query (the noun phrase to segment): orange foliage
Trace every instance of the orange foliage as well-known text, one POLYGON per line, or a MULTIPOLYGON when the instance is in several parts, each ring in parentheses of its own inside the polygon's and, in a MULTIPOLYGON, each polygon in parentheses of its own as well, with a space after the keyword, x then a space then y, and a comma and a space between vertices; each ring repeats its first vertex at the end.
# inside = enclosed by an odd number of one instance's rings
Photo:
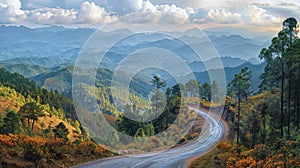
POLYGON ((289 152, 288 151, 288 147, 291 146, 292 142, 287 142, 286 146, 282 147, 281 150, 284 153, 272 154, 266 150, 266 145, 257 145, 252 149, 248 149, 242 146, 240 147, 241 151, 238 155, 236 147, 227 142, 220 142, 217 146, 218 152, 217 156, 221 161, 224 165, 224 167, 230 168, 259 167, 267 168, 278 167, 289 167, 294 168, 299 167, 300 163, 300 159, 289 152))
POLYGON ((26 157, 25 155, 27 150, 29 150, 38 151, 41 158, 57 158, 57 156, 61 156, 64 154, 78 154, 82 156, 98 156, 107 155, 108 151, 97 144, 93 142, 81 142, 80 144, 76 144, 71 142, 66 143, 61 139, 48 139, 40 137, 31 137, 23 135, 12 134, 6 135, 0 134, 0 150, 6 151, 15 148, 22 153, 24 153, 24 157, 26 157), (20 146, 22 150, 20 150, 20 146))

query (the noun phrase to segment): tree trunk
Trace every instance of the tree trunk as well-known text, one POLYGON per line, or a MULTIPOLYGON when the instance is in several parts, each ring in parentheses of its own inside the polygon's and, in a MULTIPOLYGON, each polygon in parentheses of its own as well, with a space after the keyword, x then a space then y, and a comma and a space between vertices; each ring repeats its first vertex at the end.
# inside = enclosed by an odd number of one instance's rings
POLYGON ((291 67, 291 63, 289 60, 289 65, 288 70, 289 68, 289 73, 288 88, 288 124, 287 122, 288 126, 288 140, 290 137, 290 123, 291 107, 291 74, 292 76, 291 67))
POLYGON ((35 121, 36 120, 33 120, 32 125, 32 130, 33 132, 35 121))
POLYGON ((297 96, 297 107, 296 105, 297 111, 297 130, 299 130, 300 126, 300 111, 299 104, 300 104, 299 100, 299 96, 297 96))
POLYGON ((155 100, 155 119, 157 116, 158 102, 157 104, 158 100, 157 101, 158 97, 158 90, 157 90, 156 94, 155 97, 156 95, 155 100))
POLYGON ((11 122, 11 130, 14 135, 15 130, 14 129, 14 123, 11 122))
POLYGON ((238 94, 238 117, 237 132, 237 147, 239 147, 239 146, 240 141, 239 143, 240 136, 240 102, 241 102, 240 98, 240 94, 238 94))
POLYGON ((281 104, 280 111, 281 118, 280 122, 281 120, 280 125, 281 123, 280 130, 280 134, 282 139, 284 135, 284 108, 283 110, 284 106, 284 64, 283 59, 282 57, 281 64, 281 101, 280 106, 281 104))

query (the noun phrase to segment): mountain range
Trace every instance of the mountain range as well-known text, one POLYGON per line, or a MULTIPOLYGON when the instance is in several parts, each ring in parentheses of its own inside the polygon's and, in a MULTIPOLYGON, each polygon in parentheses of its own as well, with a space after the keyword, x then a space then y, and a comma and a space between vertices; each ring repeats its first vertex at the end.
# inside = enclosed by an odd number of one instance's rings
MULTIPOLYGON (((227 28, 209 29, 202 31, 198 29, 191 29, 184 32, 161 32, 143 33, 135 34, 128 29, 123 29, 106 32, 89 28, 80 28, 74 29, 56 26, 39 28, 30 28, 22 26, 0 26, 0 67, 5 67, 8 71, 21 74, 35 81, 38 85, 48 89, 57 90, 67 95, 71 94, 71 87, 73 67, 79 54, 81 53, 82 47, 88 48, 92 56, 106 51, 99 68, 106 68, 110 73, 128 56, 134 56, 145 49, 152 49, 146 53, 143 53, 145 57, 162 56, 161 49, 168 51, 176 55, 187 64, 200 82, 209 82, 206 65, 213 65, 220 61, 222 62, 226 72, 227 82, 231 80, 234 74, 238 72, 245 65, 249 66, 255 73, 255 81, 259 81, 258 77, 262 70, 265 64, 261 64, 257 57, 262 48, 268 46, 271 33, 256 34, 245 30, 244 36, 235 34, 227 28), (97 45, 97 49, 89 48, 85 46, 90 38, 94 38, 104 45, 97 45), (210 46, 214 47, 220 58, 211 57, 211 53, 208 49, 210 46), (113 42, 117 39, 123 39, 111 46, 107 45, 113 42), (198 52, 193 51, 193 47, 197 48, 198 52), (91 36, 94 34, 98 36, 91 36)), ((151 76, 160 73, 171 86, 176 81, 169 74, 159 70, 151 70, 139 74, 134 85, 137 86, 140 81, 143 81, 139 87, 143 87, 143 94, 145 94, 150 81, 151 76)), ((171 59, 167 59, 163 66, 174 70, 181 71, 181 66, 177 66, 175 62, 171 59)), ((185 80, 191 74, 179 74, 178 78, 185 80)), ((238 32, 243 32, 240 28, 238 32)), ((151 61, 158 61, 149 59, 151 61)))
MULTIPOLYGON (((197 44, 201 49, 201 57, 205 60, 209 54, 205 49, 207 45, 213 45, 221 57, 229 56, 230 57, 239 58, 247 60, 252 58, 256 58, 262 48, 267 46, 270 37, 264 35, 260 36, 260 41, 257 36, 251 38, 226 33, 222 35, 218 34, 218 32, 212 34, 212 31, 204 30, 207 34, 207 37, 203 37, 203 32, 198 29, 193 29, 182 32, 173 33, 173 32, 166 33, 162 32, 133 34, 133 32, 128 29, 122 29, 109 32, 104 32, 89 28, 81 28, 73 29, 55 26, 51 27, 37 28, 30 28, 22 26, 17 27, 13 26, 0 26, 0 60, 8 62, 18 62, 18 58, 29 58, 33 64, 47 67, 54 66, 65 63, 74 63, 81 49, 94 32, 101 41, 107 42, 124 37, 126 38, 114 45, 106 55, 110 57, 112 62, 116 62, 115 58, 119 58, 131 52, 142 48, 157 47, 165 46, 164 48, 173 52, 177 53, 189 63, 196 61, 192 53, 187 50, 189 46, 197 44), (50 59, 44 62, 33 61, 40 58, 45 59, 50 59), (172 33, 177 36, 172 37, 172 33)), ((107 46, 97 46, 100 51, 103 49, 107 48, 107 46)))

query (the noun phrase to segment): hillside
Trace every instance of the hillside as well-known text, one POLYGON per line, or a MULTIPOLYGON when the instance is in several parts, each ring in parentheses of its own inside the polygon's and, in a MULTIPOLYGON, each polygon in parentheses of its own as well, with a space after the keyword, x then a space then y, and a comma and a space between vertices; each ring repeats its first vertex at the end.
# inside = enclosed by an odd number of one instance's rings
MULTIPOLYGON (((0 81, 0 154, 0 161, 2 166, 9 167, 66 167, 93 159, 105 157, 112 154, 97 144, 91 141, 90 138, 77 120, 65 117, 69 114, 62 108, 57 108, 47 100, 42 101, 43 95, 50 96, 56 96, 50 101, 53 103, 63 97, 57 93, 52 93, 45 90, 40 90, 36 88, 37 92, 30 90, 26 91, 26 96, 22 94, 24 88, 36 87, 32 82, 19 75, 9 73, 1 68, 0 81), (16 83, 22 81, 24 83, 16 83)), ((112 125, 115 121, 114 117, 109 116, 108 118, 112 125)))
MULTIPOLYGON (((10 111, 18 112, 23 105, 25 104, 26 100, 24 96, 19 93, 18 93, 13 89, 7 87, 1 86, 0 87, 0 114, 1 112, 4 116, 5 115, 10 111)), ((76 130, 73 126, 63 120, 63 118, 58 116, 54 116, 50 115, 51 111, 50 113, 46 112, 46 115, 43 117, 39 117, 38 120, 39 122, 35 125, 34 130, 33 128, 34 132, 37 136, 42 136, 42 133, 44 129, 51 127, 52 129, 61 122, 64 123, 67 128, 69 133, 68 138, 72 141, 81 137, 81 136, 76 130)), ((29 100, 28 98, 27 101, 29 100)))
POLYGON ((20 74, 27 78, 30 77, 35 76, 37 75, 45 72, 49 69, 38 65, 32 65, 24 63, 17 64, 19 63, 13 64, 12 62, 8 63, 5 63, 1 62, 0 64, 0 68, 4 68, 8 70, 9 72, 14 73, 20 74))
POLYGON ((215 149, 206 156, 196 159, 190 167, 199 168, 207 166, 220 168, 225 167, 296 167, 300 167, 300 138, 299 134, 300 128, 300 102, 299 96, 300 90, 299 86, 300 76, 300 66, 299 62, 300 58, 300 38, 297 36, 299 24, 295 18, 287 18, 283 23, 282 30, 271 40, 271 44, 266 48, 262 49, 259 58, 264 59, 265 63, 261 65, 244 67, 240 72, 228 71, 235 74, 233 78, 228 85, 228 96, 234 98, 227 101, 224 110, 224 118, 228 121, 231 130, 228 139, 224 142, 220 142, 215 149), (252 92, 254 86, 252 78, 262 69, 263 69, 259 84, 260 88, 259 92, 252 92))

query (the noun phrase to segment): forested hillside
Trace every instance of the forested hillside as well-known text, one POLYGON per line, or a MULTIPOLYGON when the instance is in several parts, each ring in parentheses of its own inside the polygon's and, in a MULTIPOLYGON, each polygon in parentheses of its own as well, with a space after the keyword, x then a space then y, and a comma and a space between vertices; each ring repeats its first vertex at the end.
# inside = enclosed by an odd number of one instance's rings
POLYGON ((300 73, 300 40, 297 35, 299 26, 295 18, 288 18, 283 22, 282 29, 277 36, 272 39, 271 45, 267 48, 263 48, 258 58, 266 60, 266 65, 264 71, 261 76, 260 93, 253 94, 251 86, 252 71, 246 67, 242 69, 240 73, 236 74, 228 86, 228 94, 235 99, 227 103, 226 114, 225 118, 230 118, 229 122, 231 126, 231 133, 227 142, 221 142, 213 152, 206 156, 198 159, 193 163, 192 167, 202 167, 207 164, 210 167, 300 167, 300 138, 299 134, 300 128, 299 87, 300 73))
POLYGON ((90 137, 78 121, 76 117, 72 118, 74 106, 71 100, 67 97, 56 92, 41 89, 32 82, 20 75, 10 73, 4 69, 1 69, 0 78, 0 158, 1 166, 8 167, 61 167, 73 165, 88 160, 98 158, 107 157, 110 153, 95 143, 91 141, 90 137))

